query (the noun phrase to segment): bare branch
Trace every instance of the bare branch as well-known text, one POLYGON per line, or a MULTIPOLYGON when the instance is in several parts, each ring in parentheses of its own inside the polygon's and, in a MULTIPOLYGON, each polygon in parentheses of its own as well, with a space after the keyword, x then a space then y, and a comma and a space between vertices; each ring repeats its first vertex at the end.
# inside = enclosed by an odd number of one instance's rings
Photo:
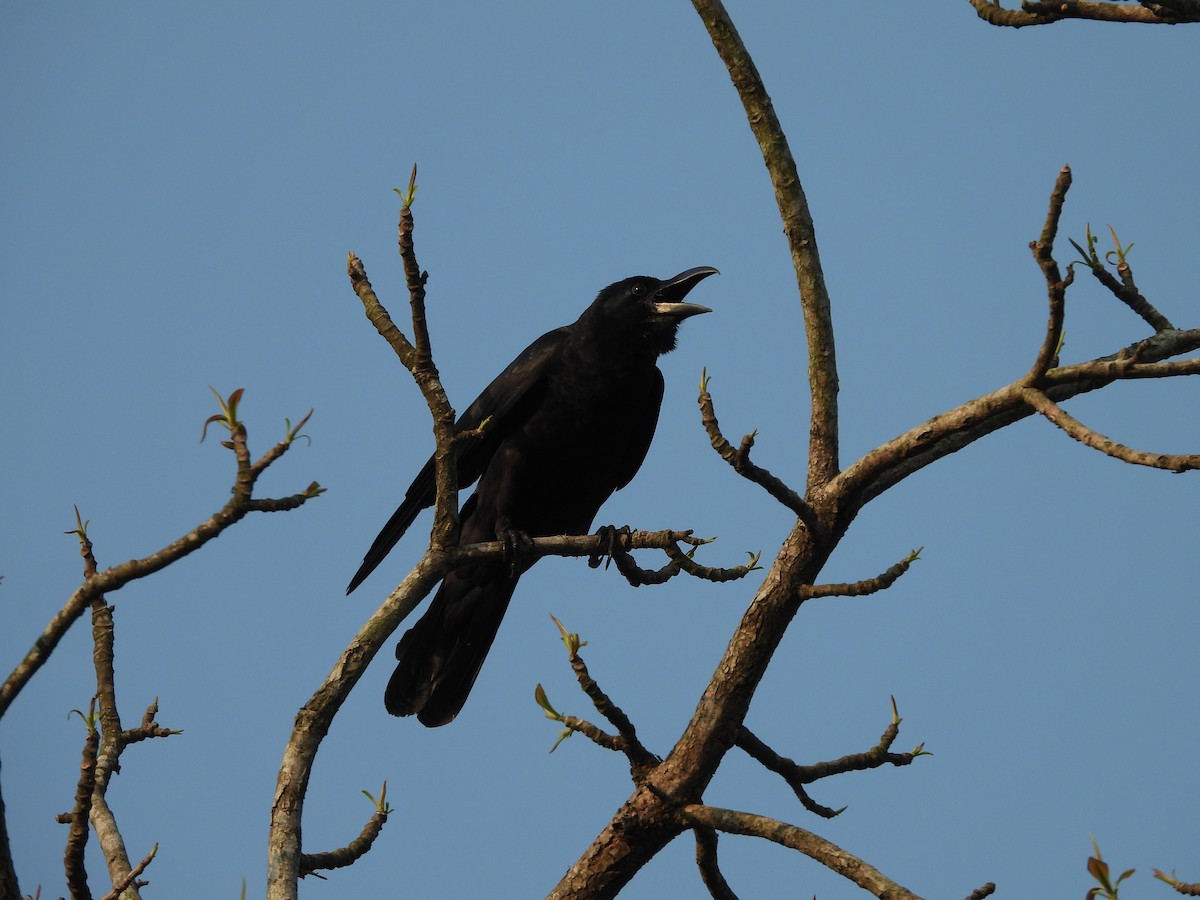
POLYGON ((752 463, 749 458, 749 452, 753 445, 756 431, 744 436, 740 449, 735 450, 720 430, 711 395, 707 389, 709 381, 706 371, 702 375, 698 402, 701 412, 702 422, 714 450, 734 468, 739 474, 762 487, 774 498, 797 515, 809 530, 819 537, 824 534, 824 528, 813 510, 800 495, 767 470, 752 463))
POLYGON ((1200 2, 1196 0, 1164 0, 1160 2, 1126 3, 1101 2, 1097 0, 1058 0, 1054 2, 1034 2, 1023 0, 1020 10, 1009 10, 1000 6, 998 0, 968 0, 975 9, 980 18, 992 25, 1018 28, 1026 26, 1050 24, 1067 19, 1079 19, 1110 22, 1154 24, 1178 24, 1200 21, 1200 2))
MULTIPOLYGON (((615 738, 606 734, 584 720, 569 716, 556 716, 566 728, 582 733, 600 745, 624 753, 628 759, 635 782, 640 782, 646 771, 662 761, 644 747, 637 736, 635 727, 626 714, 614 703, 591 676, 578 651, 583 644, 578 634, 568 632, 559 620, 552 615, 568 651, 570 663, 581 689, 588 696, 596 710, 616 728, 619 736, 615 738)), ((556 718, 547 700, 543 707, 551 718, 556 718)), ((538 702, 545 696, 543 691, 538 702)))
MULTIPOLYGON (((219 511, 178 539, 150 556, 129 561, 88 576, 53 618, 25 656, 0 687, 0 719, 5 714, 13 701, 58 645, 64 635, 94 600, 119 589, 129 582, 155 573, 198 549, 244 517, 248 512, 267 508, 266 503, 289 504, 285 508, 295 508, 323 491, 315 482, 302 494, 284 501, 256 501, 251 496, 254 485, 265 464, 257 469, 248 463, 245 428, 240 426, 234 432, 232 446, 238 459, 238 469, 231 498, 219 511)), ((286 443, 274 458, 282 455, 290 444, 286 443)))
POLYGON ((679 811, 680 818, 691 827, 702 826, 729 833, 762 838, 795 850, 817 861, 878 897, 890 900, 922 900, 918 896, 885 876, 864 861, 817 835, 802 828, 760 815, 697 804, 687 804, 679 811))
POLYGON ((873 578, 851 583, 815 585, 803 585, 797 590, 802 600, 820 597, 839 596, 866 596, 887 589, 899 579, 919 557, 922 548, 918 548, 880 575, 873 578))
POLYGON ((987 897, 992 895, 995 891, 996 887, 994 883, 986 883, 971 893, 965 900, 982 900, 987 897))
POLYGON ((806 809, 825 818, 833 818, 842 812, 818 804, 809 797, 804 786, 819 779, 852 771, 861 771, 889 764, 897 767, 909 765, 917 756, 927 755, 923 743, 910 753, 891 753, 890 748, 899 733, 900 717, 895 711, 895 702, 893 697, 893 717, 876 746, 863 753, 847 755, 837 760, 809 765, 800 765, 774 751, 743 725, 735 744, 741 749, 766 768, 782 777, 806 809))
POLYGON ((1070 168, 1065 165, 1060 171, 1051 194, 1048 213, 1039 239, 1031 243, 1030 247, 1047 283, 1049 306, 1049 318, 1046 335, 1036 360, 1027 378, 1029 384, 1039 384, 1051 366, 1057 364, 1058 355, 1062 340, 1066 289, 1073 280, 1073 269, 1069 268, 1065 280, 1061 275, 1056 261, 1053 256, 1053 246, 1066 195, 1072 180, 1070 168))
POLYGON ((75 794, 75 804, 70 816, 70 825, 64 857, 64 862, 67 884, 73 900, 90 900, 91 896, 84 861, 84 855, 88 834, 88 819, 91 808, 95 777, 99 736, 94 720, 95 702, 94 697, 86 719, 87 731, 80 767, 81 771, 75 794))
POLYGON ((1155 877, 1173 887, 1176 892, 1182 895, 1189 896, 1200 896, 1200 882, 1196 883, 1187 883, 1179 881, 1173 874, 1169 875, 1155 868, 1154 873, 1155 877))
POLYGON ((1074 439, 1109 456, 1127 463, 1163 469, 1176 472, 1200 469, 1200 454, 1182 455, 1155 454, 1127 447, 1084 425, 1052 401, 1042 392, 1033 388, 1026 388, 1022 395, 1028 404, 1074 439))
POLYGON ((357 837, 346 846, 333 851, 301 855, 299 873, 301 877, 321 871, 350 866, 368 852, 379 835, 391 812, 386 803, 386 781, 374 812, 357 837))
POLYGON ((281 762, 271 813, 268 853, 268 897, 272 900, 296 900, 301 862, 300 834, 304 799, 317 752, 336 714, 376 654, 402 621, 438 583, 450 568, 446 555, 431 547, 410 573, 364 624, 342 653, 333 668, 306 704, 299 710, 281 762))
POLYGON ((823 818, 834 818, 843 810, 836 810, 817 803, 809 796, 804 786, 806 782, 801 777, 801 767, 792 760, 778 754, 751 732, 747 727, 743 726, 739 734, 736 745, 764 767, 782 777, 805 809, 823 818))
POLYGON ((720 0, 692 0, 741 98, 750 127, 759 145, 773 185, 796 273, 806 330, 811 408, 807 495, 829 482, 838 471, 838 380, 830 302, 817 247, 814 223, 788 142, 754 62, 720 0))
MULTIPOLYGON (((701 566, 679 549, 678 542, 699 546, 710 541, 693 537, 693 531, 664 531, 618 530, 610 548, 608 536, 598 535, 534 537, 521 550, 532 558, 548 556, 577 557, 599 557, 610 550, 619 570, 633 585, 660 583, 682 571, 699 578, 719 582, 740 579, 755 569, 756 560, 747 565, 725 568, 701 566), (638 568, 630 559, 623 561, 630 550, 657 549, 664 551, 673 562, 657 571, 638 568)), ((499 540, 447 548, 446 557, 454 567, 466 563, 501 559, 506 551, 505 544, 499 540)))
MULTIPOLYGON (((9 898, 15 898, 23 896, 20 890, 19 883, 11 853, 11 845, 8 833, 6 811, 2 793, 0 793, 0 897, 9 898)), ((0 778, 0 786, 4 779, 0 778)))
POLYGON ((1117 240, 1115 231, 1111 232, 1117 245, 1115 252, 1118 258, 1117 270, 1121 277, 1119 281, 1108 270, 1095 249, 1096 240, 1093 236, 1089 226, 1086 233, 1087 250, 1072 239, 1071 243, 1081 255, 1081 261, 1088 266, 1095 278, 1114 295, 1145 321, 1157 332, 1175 330, 1171 322, 1164 316, 1141 294, 1136 285, 1131 267, 1125 257, 1125 250, 1117 240))
MULTIPOLYGON (((827 493, 842 500, 840 509, 843 516, 851 515, 876 496, 915 472, 989 434, 1034 413, 1024 398, 1024 385, 1019 381, 932 418, 873 450, 843 471, 829 487, 827 493)), ((1053 368, 1046 373, 1044 393, 1055 402, 1103 388, 1115 381, 1130 377, 1152 377, 1171 374, 1196 374, 1192 363, 1174 370, 1156 370, 1147 366, 1200 348, 1200 329, 1164 332, 1129 346, 1117 354, 1083 363, 1053 368), (1136 362, 1141 366, 1136 376, 1130 375, 1136 362)))
POLYGON ((695 827, 693 831, 696 843, 696 860, 703 882, 714 900, 738 900, 737 896, 732 890, 719 869, 718 860, 718 834, 714 829, 703 827, 695 827))
POLYGON ((120 880, 114 883, 113 890, 104 895, 100 900, 118 900, 124 893, 132 888, 136 891, 138 887, 144 886, 149 883, 137 880, 156 856, 159 844, 155 844, 147 855, 120 880))

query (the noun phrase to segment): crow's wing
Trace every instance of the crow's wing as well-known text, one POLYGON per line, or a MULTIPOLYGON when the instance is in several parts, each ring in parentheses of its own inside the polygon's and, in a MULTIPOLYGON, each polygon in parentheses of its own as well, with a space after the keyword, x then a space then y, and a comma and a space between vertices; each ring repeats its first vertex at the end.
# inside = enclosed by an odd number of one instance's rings
POLYGON ((623 441, 614 454, 615 472, 615 490, 623 489, 638 472, 650 447, 656 428, 664 392, 664 379, 661 371, 655 368, 653 379, 637 397, 629 397, 625 409, 626 423, 623 441))
MULTIPOLYGON (((544 389, 543 379, 556 356, 558 348, 567 335, 569 325, 546 333, 531 344, 491 383, 459 418, 455 425, 456 433, 474 430, 486 421, 482 434, 461 440, 456 447, 459 489, 467 487, 479 478, 500 443, 511 431, 513 422, 521 418, 530 405, 536 405, 544 389)), ((436 491, 432 455, 409 487, 402 503, 384 526, 366 554, 362 564, 348 585, 347 594, 353 591, 382 561, 411 525, 421 510, 434 505, 436 491)))

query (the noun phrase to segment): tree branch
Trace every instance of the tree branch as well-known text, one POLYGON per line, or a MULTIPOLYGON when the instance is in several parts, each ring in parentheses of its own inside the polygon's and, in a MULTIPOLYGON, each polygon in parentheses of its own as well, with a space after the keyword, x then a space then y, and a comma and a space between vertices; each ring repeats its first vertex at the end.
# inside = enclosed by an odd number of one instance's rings
POLYGON ((1066 195, 1072 180, 1070 168, 1065 165, 1060 171, 1051 194, 1048 213, 1039 239, 1031 243, 1030 247, 1047 283, 1049 306, 1049 319, 1045 337, 1032 369, 1026 377, 1027 383, 1034 385, 1041 383, 1050 367, 1057 364, 1059 351, 1062 341, 1065 312, 1065 293, 1073 278, 1073 269, 1068 266, 1068 276, 1064 279, 1061 275, 1056 261, 1053 256, 1053 246, 1066 195))
POLYGON ((1071 244, 1081 255, 1083 263, 1088 266, 1094 277, 1116 297, 1144 320, 1157 332, 1176 330, 1171 322, 1164 316, 1141 294, 1136 285, 1132 270, 1125 257, 1126 248, 1122 247, 1110 225, 1116 247, 1114 253, 1118 258, 1117 271, 1121 277, 1120 281, 1108 271, 1095 249, 1096 240, 1088 226, 1085 239, 1088 246, 1086 250, 1072 239, 1071 244))
POLYGON ((814 598, 836 596, 865 596, 887 589, 901 577, 919 557, 920 552, 924 548, 919 548, 878 576, 853 583, 813 585, 801 585, 797 592, 802 601, 814 598))
POLYGON ((84 861, 84 855, 88 834, 88 818, 90 814, 96 769, 99 734, 94 722, 95 702, 93 698, 87 717, 80 712, 80 716, 85 719, 87 731, 75 796, 75 803, 69 818, 70 824, 64 858, 64 865, 67 884, 73 900, 92 900, 84 861))
POLYGON ((550 706, 543 690, 538 686, 538 701, 549 717, 562 722, 566 728, 582 733, 601 746, 624 753, 628 760, 635 783, 640 783, 647 771, 661 761, 647 750, 637 737, 636 728, 628 717, 611 699, 591 676, 578 650, 584 645, 578 634, 568 632, 559 620, 552 615, 551 617, 560 631, 563 642, 568 651, 570 664, 581 689, 592 702, 595 709, 617 729, 618 737, 607 735, 584 720, 569 716, 561 716, 550 706))
POLYGON ((1027 387, 1023 392, 1024 399, 1030 406, 1074 439, 1109 456, 1127 463, 1169 470, 1177 473, 1200 468, 1200 454, 1182 455, 1155 454, 1127 447, 1084 425, 1052 401, 1043 392, 1027 387))
POLYGON ((302 854, 300 861, 300 878, 321 871, 350 866, 367 853, 379 835, 391 812, 386 802, 387 785, 385 781, 374 813, 364 826, 359 836, 346 846, 333 851, 311 854, 302 854))
MULTIPOLYGON (((6 811, 1 790, 0 792, 0 897, 7 898, 17 898, 22 896, 20 890, 19 883, 11 853, 11 846, 8 833, 6 811)), ((0 777, 0 784, 2 784, 2 777, 0 777)))
POLYGON ((753 445, 756 432, 752 432, 744 437, 740 446, 736 451, 722 433, 717 419, 711 395, 707 389, 709 380, 706 370, 702 374, 698 402, 701 412, 702 422, 714 450, 734 468, 740 475, 764 488, 771 496, 797 515, 809 530, 820 539, 824 534, 825 529, 813 510, 803 498, 781 480, 767 470, 752 463, 749 458, 749 452, 753 445))
POLYGON ((1200 0, 1163 0, 1159 2, 1144 2, 1139 4, 1102 2, 1098 0, 1058 0, 1054 2, 1034 2, 1023 0, 1020 10, 1009 10, 1000 6, 998 0, 968 0, 980 18, 992 25, 1018 28, 1028 26, 1050 24, 1067 19, 1079 19, 1109 22, 1155 24, 1180 24, 1200 21, 1200 0))
POLYGON ((149 853, 119 881, 115 883, 112 891, 102 897, 101 900, 118 900, 124 893, 132 888, 136 891, 140 886, 145 886, 148 882, 138 881, 139 877, 153 860, 158 852, 158 844, 155 844, 149 853))
POLYGON ((921 900, 920 897, 888 878, 865 862, 830 842, 802 828, 760 815, 697 804, 687 804, 679 811, 680 818, 691 827, 702 826, 724 832, 762 838, 797 851, 817 861, 883 900, 921 900))
POLYGON ((720 870, 718 863, 718 832, 711 828, 697 826, 693 829, 696 845, 696 862, 703 882, 714 900, 738 900, 737 896, 731 889, 720 870))
MULTIPOLYGON (((249 465, 245 427, 237 422, 232 441, 226 443, 239 459, 232 498, 215 514, 172 543, 147 557, 129 561, 88 576, 54 617, 26 655, 0 687, 0 719, 4 716, 12 702, 52 653, 68 630, 96 598, 112 593, 131 581, 151 575, 198 549, 244 517, 249 512, 267 508, 272 504, 282 504, 277 508, 294 508, 319 495, 323 490, 315 481, 302 493, 286 500, 272 501, 254 500, 251 495, 258 476, 267 465, 249 465)), ((291 443, 288 439, 270 450, 273 459, 282 456, 291 443)))
MULTIPOLYGON (((841 516, 851 518, 865 504, 911 474, 985 436, 1033 414, 1034 410, 1026 401, 1021 380, 930 419, 866 454, 840 474, 825 492, 840 501, 841 516)), ((1200 349, 1200 328, 1188 331, 1165 332, 1124 348, 1120 353, 1078 364, 1050 369, 1046 374, 1044 395, 1056 402, 1103 388, 1115 381, 1133 377, 1166 377, 1170 375, 1197 374, 1193 360, 1173 369, 1157 370, 1148 365, 1200 349)))
POLYGON ((830 302, 822 270, 813 221, 788 142, 754 62, 720 0, 692 0, 741 98, 751 130, 759 145, 773 185, 796 273, 806 331, 811 409, 807 494, 828 483, 838 471, 838 380, 830 302))

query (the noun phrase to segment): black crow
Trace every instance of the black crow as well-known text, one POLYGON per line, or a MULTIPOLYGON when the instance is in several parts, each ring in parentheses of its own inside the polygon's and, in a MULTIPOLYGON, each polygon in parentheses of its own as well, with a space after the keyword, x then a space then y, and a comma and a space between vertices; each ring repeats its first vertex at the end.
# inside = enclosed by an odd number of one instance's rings
MULTIPOLYGON (((604 288, 575 323, 553 330, 533 342, 483 392, 456 422, 456 433, 483 427, 482 432, 456 445, 459 488, 479 483, 460 511, 460 545, 502 539, 517 545, 523 537, 588 533, 599 508, 612 493, 630 482, 646 455, 656 427, 663 393, 663 377, 656 364, 658 356, 675 348, 678 327, 684 318, 712 310, 684 301, 690 290, 717 269, 697 266, 667 280, 637 275, 604 288)), ((394 715, 416 715, 425 726, 445 725, 459 713, 490 648, 520 575, 533 563, 517 559, 468 565, 446 575, 426 614, 398 641, 398 664, 385 691, 385 708, 394 715)), ((434 464, 431 457, 409 488, 404 500, 376 538, 346 590, 350 593, 376 568, 422 510, 435 500, 434 464)))

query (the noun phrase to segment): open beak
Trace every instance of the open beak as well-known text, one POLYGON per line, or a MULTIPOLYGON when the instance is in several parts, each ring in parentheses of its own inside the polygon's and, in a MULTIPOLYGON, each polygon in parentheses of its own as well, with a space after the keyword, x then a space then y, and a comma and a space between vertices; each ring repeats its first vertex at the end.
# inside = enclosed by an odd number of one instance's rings
POLYGON ((654 306, 656 314, 681 320, 694 315, 711 312, 710 308, 696 304, 683 302, 688 293, 702 280, 711 275, 720 273, 715 267, 702 266, 689 269, 663 282, 656 294, 654 306))

